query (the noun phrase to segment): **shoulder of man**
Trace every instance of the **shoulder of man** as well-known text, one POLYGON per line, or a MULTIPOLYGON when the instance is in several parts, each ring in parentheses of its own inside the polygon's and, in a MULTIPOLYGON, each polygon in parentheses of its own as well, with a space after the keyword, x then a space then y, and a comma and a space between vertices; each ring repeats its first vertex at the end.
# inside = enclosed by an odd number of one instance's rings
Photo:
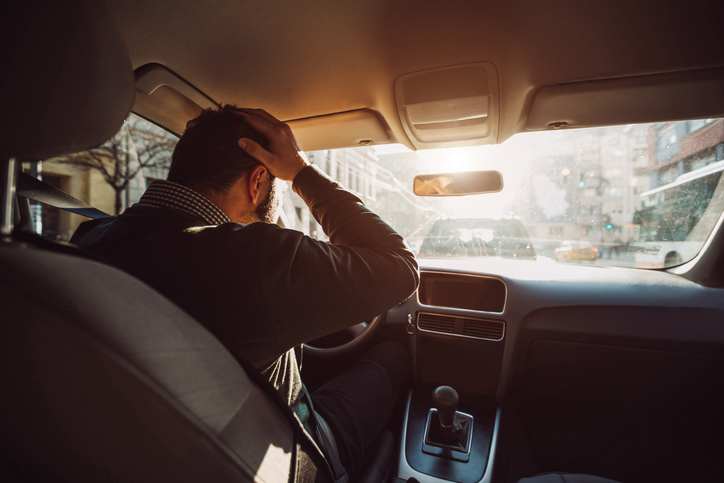
POLYGON ((75 244, 80 244, 79 242, 86 239, 92 231, 96 230, 105 231, 117 218, 117 216, 112 216, 108 217, 100 218, 86 221, 80 224, 69 241, 75 244))

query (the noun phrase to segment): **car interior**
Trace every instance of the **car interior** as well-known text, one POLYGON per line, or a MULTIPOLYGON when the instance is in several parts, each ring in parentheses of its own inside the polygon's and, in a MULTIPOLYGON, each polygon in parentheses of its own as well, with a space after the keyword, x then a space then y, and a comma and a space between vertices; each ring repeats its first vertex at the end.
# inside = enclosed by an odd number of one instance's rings
MULTIPOLYGON (((92 205, 28 174, 37 162, 99 146, 114 136, 131 112, 177 137, 203 109, 225 104, 264 109, 289 125, 305 152, 399 144, 412 151, 501 145, 532 133, 724 117, 724 3, 712 0, 572 2, 561 0, 522 2, 395 0, 294 2, 237 0, 197 2, 121 0, 11 1, 3 7, 2 96, 5 114, 0 132, 1 193, 0 288, 1 325, 0 468, 3 481, 346 481, 266 380, 248 363, 231 355, 211 333, 151 287, 72 244, 43 238, 33 231, 32 200, 91 218, 107 216, 92 205)), ((515 256, 450 259, 420 253, 421 286, 411 298, 353 329, 351 338, 337 333, 304 346, 304 382, 312 389, 350 364, 376 341, 401 341, 412 354, 413 377, 398 399, 387 429, 370 450, 359 481, 437 483, 722 481, 724 362, 724 215, 718 210, 696 256, 652 270, 578 263, 539 263, 524 230, 516 228, 515 256)), ((466 219, 444 224, 485 225, 466 219)), ((720 205, 724 180, 717 187, 720 205)))

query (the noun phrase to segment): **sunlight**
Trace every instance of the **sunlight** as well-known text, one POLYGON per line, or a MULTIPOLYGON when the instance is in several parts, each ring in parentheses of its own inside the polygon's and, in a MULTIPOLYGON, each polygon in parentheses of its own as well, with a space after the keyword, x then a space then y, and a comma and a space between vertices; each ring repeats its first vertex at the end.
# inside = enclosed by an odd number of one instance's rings
POLYGON ((514 216, 513 204, 520 192, 522 179, 528 165, 525 152, 530 152, 531 137, 515 136, 500 145, 491 145, 418 151, 417 153, 422 160, 423 171, 427 173, 481 170, 498 170, 503 174, 504 189, 499 193, 447 198, 443 200, 445 216, 462 218, 497 218, 514 216))
POLYGON ((284 481, 288 478, 291 461, 291 452, 287 451, 283 448, 269 444, 260 464, 256 470, 257 475, 265 481, 284 481))

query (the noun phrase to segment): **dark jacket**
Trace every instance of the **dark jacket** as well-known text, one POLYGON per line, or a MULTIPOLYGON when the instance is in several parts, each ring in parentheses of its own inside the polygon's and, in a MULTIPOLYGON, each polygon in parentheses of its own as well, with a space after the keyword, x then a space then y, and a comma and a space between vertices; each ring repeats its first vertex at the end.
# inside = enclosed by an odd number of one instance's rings
POLYGON ((236 223, 208 226, 200 219, 178 210, 135 205, 119 216, 82 223, 71 241, 94 252, 151 285, 202 323, 233 353, 249 361, 266 374, 292 406, 299 397, 299 375, 292 349, 301 344, 369 319, 411 296, 419 282, 417 263, 401 236, 363 205, 359 199, 314 167, 307 167, 294 179, 293 188, 303 199, 330 239, 329 243, 317 241, 300 232, 261 222, 245 225, 236 223))

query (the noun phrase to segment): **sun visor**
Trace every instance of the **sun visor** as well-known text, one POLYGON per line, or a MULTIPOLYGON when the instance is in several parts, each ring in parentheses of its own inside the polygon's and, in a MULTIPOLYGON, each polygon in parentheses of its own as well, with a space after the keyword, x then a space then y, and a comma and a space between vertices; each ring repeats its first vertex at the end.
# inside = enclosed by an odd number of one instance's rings
POLYGON ((677 119, 689 119, 718 117, 724 114, 724 67, 691 71, 560 84, 542 87, 536 94, 526 126, 527 130, 533 131, 566 127, 590 127, 633 123, 662 122, 677 119))
POLYGON ((386 125, 375 111, 368 109, 355 110, 296 120, 286 121, 292 130, 304 151, 312 151, 326 149, 334 149, 384 144, 389 143, 391 139, 386 125))
POLYGON ((498 90, 497 73, 493 64, 485 62, 434 69, 403 75, 396 80, 395 89, 398 112, 404 128, 413 146, 418 149, 492 144, 496 142, 498 129, 498 90))
POLYGON ((203 109, 217 106, 215 102, 178 75, 160 64, 147 64, 135 70, 135 77, 136 97, 133 109, 137 114, 159 123, 178 135, 183 134, 187 121, 198 116, 203 109))

